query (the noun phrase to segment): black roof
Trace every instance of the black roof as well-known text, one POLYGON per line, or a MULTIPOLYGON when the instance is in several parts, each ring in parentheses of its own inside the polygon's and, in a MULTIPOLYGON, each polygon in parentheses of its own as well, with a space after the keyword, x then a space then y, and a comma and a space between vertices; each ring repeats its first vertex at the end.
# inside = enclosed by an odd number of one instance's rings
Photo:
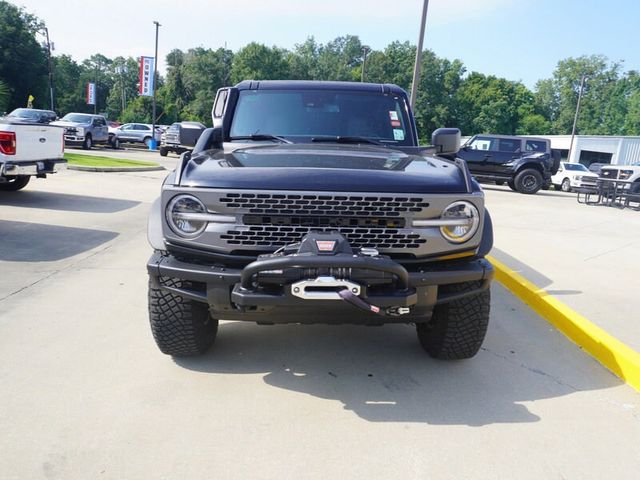
POLYGON ((286 90, 290 89, 307 90, 339 90, 348 91, 371 92, 392 93, 406 96, 406 92, 398 86, 393 84, 366 83, 358 82, 334 81, 285 80, 245 80, 235 86, 240 90, 286 90))

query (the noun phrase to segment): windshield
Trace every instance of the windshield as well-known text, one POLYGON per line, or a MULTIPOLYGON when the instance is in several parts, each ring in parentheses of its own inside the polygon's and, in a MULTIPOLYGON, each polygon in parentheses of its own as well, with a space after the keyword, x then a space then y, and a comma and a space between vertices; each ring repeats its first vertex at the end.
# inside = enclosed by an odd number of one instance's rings
POLYGON ((82 123, 90 123, 92 117, 89 115, 83 114, 69 113, 62 118, 62 120, 71 122, 82 123))
POLYGON ((394 145, 412 145, 407 109, 404 98, 390 94, 344 91, 310 90, 245 90, 240 92, 230 132, 231 137, 248 137, 254 135, 273 135, 303 141, 313 138, 345 136, 360 137, 394 145))
POLYGON ((588 169, 582 164, 577 164, 565 163, 565 167, 567 170, 582 171, 588 171, 588 169))
POLYGON ((10 117, 14 117, 26 119, 38 120, 40 117, 40 112, 29 109, 24 108, 20 108, 11 112, 8 116, 10 117))

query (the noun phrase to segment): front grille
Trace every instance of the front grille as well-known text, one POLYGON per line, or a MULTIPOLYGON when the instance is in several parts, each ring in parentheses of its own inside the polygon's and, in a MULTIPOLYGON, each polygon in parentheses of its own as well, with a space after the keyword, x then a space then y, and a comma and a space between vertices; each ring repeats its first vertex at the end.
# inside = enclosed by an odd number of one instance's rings
POLYGON ((353 228, 337 227, 319 228, 300 226, 256 225, 245 227, 235 227, 219 237, 224 240, 230 245, 240 248, 266 246, 279 247, 300 241, 309 231, 336 231, 345 236, 351 245, 356 248, 365 247, 372 247, 380 249, 397 248, 417 248, 428 241, 416 233, 403 231, 392 228, 353 228))
POLYGON ((583 176, 581 180, 582 183, 586 184, 590 184, 595 185, 596 183, 597 178, 595 177, 593 177, 583 176))
POLYGON ((220 199, 226 207, 240 209, 245 212, 253 214, 284 215, 338 216, 361 217, 398 217, 409 212, 416 213, 430 206, 420 197, 354 196, 320 195, 268 194, 250 194, 230 193, 220 199))

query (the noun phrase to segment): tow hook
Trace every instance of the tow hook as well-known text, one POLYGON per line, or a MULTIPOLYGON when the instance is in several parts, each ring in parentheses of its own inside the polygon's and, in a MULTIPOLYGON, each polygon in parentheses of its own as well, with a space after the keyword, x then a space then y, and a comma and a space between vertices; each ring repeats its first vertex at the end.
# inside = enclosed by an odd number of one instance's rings
POLYGON ((384 310, 377 306, 368 303, 347 289, 344 289, 337 292, 340 297, 341 298, 348 303, 360 309, 383 316, 398 316, 410 313, 410 308, 406 307, 390 307, 384 310))

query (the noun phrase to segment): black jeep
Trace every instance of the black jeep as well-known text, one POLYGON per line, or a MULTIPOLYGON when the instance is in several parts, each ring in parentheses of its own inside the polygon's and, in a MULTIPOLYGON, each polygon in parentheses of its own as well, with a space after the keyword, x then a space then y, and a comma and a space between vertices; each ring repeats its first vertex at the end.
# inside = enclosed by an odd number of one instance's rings
POLYGON ((527 194, 533 194, 542 188, 549 188, 551 181, 551 176, 557 172, 560 164, 560 151, 551 149, 549 140, 542 138, 485 134, 474 136, 465 143, 456 156, 466 161, 473 176, 480 181, 494 181, 498 186, 506 182, 512 190, 527 194))
POLYGON ((456 129, 440 129, 433 133, 433 147, 418 147, 414 120, 404 91, 395 85, 331 82, 249 81, 218 91, 213 109, 214 128, 205 130, 192 153, 183 153, 175 171, 165 179, 160 198, 153 205, 149 223, 149 240, 155 251, 147 265, 150 277, 149 310, 152 333, 161 351, 174 356, 202 354, 214 343, 219 319, 253 321, 262 324, 289 323, 351 323, 374 325, 389 323, 415 323, 421 345, 435 358, 454 359, 474 357, 481 345, 488 326, 493 267, 484 258, 492 246, 492 226, 479 185, 473 180, 463 160, 452 160, 459 146, 460 132, 456 129))

